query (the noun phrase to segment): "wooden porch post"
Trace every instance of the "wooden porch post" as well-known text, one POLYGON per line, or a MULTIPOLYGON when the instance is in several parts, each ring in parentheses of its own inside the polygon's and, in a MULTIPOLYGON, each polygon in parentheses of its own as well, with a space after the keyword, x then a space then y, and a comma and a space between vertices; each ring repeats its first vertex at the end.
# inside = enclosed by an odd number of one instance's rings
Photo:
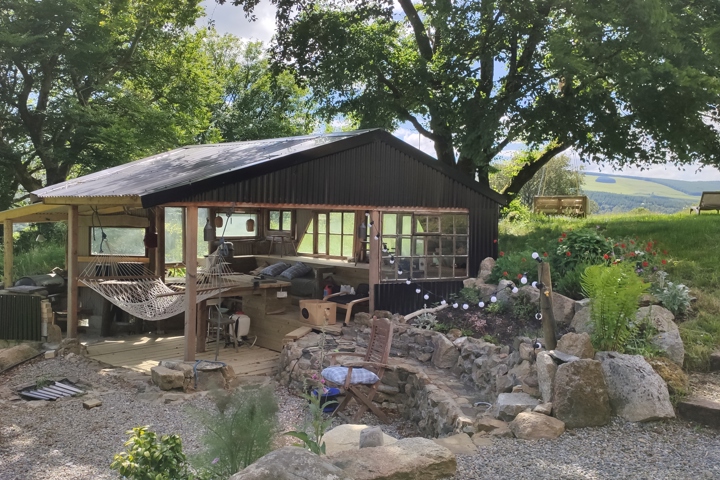
POLYGON ((165 271, 165 212, 163 207, 155 207, 155 225, 157 233, 157 247, 154 252, 155 256, 155 260, 154 264, 155 268, 155 275, 164 281, 165 271))
POLYGON ((381 231, 380 212, 376 210, 370 211, 370 221, 373 225, 368 225, 369 265, 369 287, 370 291, 369 310, 370 314, 376 310, 376 303, 375 286, 380 283, 380 241, 375 239, 375 235, 381 231))
POLYGON ((4 230, 4 276, 3 280, 5 288, 11 287, 13 285, 12 281, 13 277, 13 220, 3 220, 4 230))
POLYGON ((185 233, 184 237, 185 249, 186 278, 185 285, 185 330, 184 361, 195 361, 196 341, 197 305, 196 306, 197 286, 197 244, 198 222, 198 206, 187 206, 185 214, 185 233))
POLYGON ((77 205, 71 205, 68 210, 67 232, 68 238, 67 266, 68 278, 67 309, 67 338, 77 338, 78 334, 78 312, 79 306, 78 273, 78 248, 79 226, 79 214, 77 205))

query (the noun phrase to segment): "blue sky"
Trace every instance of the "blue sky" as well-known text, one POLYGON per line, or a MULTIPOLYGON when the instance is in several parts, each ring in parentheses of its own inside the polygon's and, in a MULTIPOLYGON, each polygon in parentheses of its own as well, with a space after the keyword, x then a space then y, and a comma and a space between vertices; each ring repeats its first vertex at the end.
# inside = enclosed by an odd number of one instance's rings
MULTIPOLYGON (((261 1, 255 12, 257 18, 256 22, 250 22, 245 19, 242 8, 229 5, 217 5, 214 0, 204 0, 202 3, 206 10, 206 18, 199 23, 204 26, 211 19, 219 33, 229 33, 242 38, 261 41, 269 43, 274 33, 274 7, 267 1, 261 1)), ((683 171, 671 165, 663 166, 654 166, 645 170, 635 167, 616 171, 607 166, 600 165, 593 163, 584 164, 585 172, 595 172, 614 173, 649 178, 666 178, 695 181, 706 180, 715 180, 720 181, 720 171, 715 168, 698 169, 697 166, 687 166, 683 171)), ((431 142, 417 133, 410 124, 406 123, 393 133, 399 138, 435 157, 431 142)), ((510 156, 514 150, 522 149, 522 144, 514 143, 506 149, 505 154, 510 156)), ((574 157, 574 164, 579 165, 581 161, 576 154, 571 153, 574 157)))

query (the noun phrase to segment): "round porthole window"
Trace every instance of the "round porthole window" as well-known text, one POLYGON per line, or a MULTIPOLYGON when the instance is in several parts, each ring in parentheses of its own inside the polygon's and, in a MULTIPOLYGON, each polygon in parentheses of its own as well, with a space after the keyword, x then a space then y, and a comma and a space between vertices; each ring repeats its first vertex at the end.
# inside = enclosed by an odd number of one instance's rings
POLYGON ((301 314, 304 319, 309 319, 310 314, 307 308, 302 308, 301 313, 301 314))

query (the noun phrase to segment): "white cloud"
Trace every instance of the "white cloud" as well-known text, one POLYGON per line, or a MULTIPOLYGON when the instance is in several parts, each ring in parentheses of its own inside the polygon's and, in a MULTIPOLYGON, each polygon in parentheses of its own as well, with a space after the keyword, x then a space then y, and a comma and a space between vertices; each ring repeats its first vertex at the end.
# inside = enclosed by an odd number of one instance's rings
POLYGON ((260 1, 253 14, 258 18, 254 21, 250 21, 246 18, 242 7, 232 6, 229 2, 222 5, 217 4, 214 0, 203 0, 202 5, 205 9, 205 16, 198 20, 198 26, 207 26, 209 21, 213 21, 216 29, 220 34, 228 33, 249 40, 259 40, 265 43, 269 43, 275 31, 275 15, 276 9, 268 0, 260 1))
POLYGON ((416 148, 421 150, 431 156, 436 158, 436 155, 433 141, 419 134, 415 129, 403 126, 393 132, 393 135, 416 148))

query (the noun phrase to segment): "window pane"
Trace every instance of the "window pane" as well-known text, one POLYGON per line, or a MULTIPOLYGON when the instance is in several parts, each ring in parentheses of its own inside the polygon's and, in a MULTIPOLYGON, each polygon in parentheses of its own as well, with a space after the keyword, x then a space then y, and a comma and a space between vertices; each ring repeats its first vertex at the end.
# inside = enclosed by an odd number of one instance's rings
POLYGON ((327 214, 323 213, 319 214, 318 215, 318 233, 326 233, 327 231, 327 214))
POLYGON ((327 238, 325 233, 321 233, 323 234, 318 234, 318 238, 317 243, 318 247, 317 254, 326 255, 327 253, 327 238))
POLYGON ((451 255, 454 253, 453 238, 454 237, 441 237, 441 252, 439 252, 443 255, 451 255))
POLYGON ((276 211, 274 210, 269 212, 269 227, 268 225, 269 230, 280 230, 280 211, 276 211))
POLYGON ((143 241, 145 232, 144 228, 103 228, 107 237, 106 241, 102 242, 102 230, 97 227, 93 227, 91 233, 91 254, 103 254, 145 256, 145 247, 143 241))
POLYGON ((467 276, 467 257, 455 257, 455 265, 454 277, 462 277, 467 276))
POLYGON ((398 245, 396 245, 396 255, 400 256, 401 255, 411 256, 411 237, 401 237, 398 245))
POLYGON ((438 216, 432 216, 427 218, 427 227, 426 232, 429 233, 439 233, 440 231, 440 221, 438 216))
POLYGON ((355 214, 351 212, 343 212, 343 234, 355 235, 354 224, 355 214))
POLYGON ((314 218, 309 223, 307 227, 306 233, 302 236, 301 240, 298 246, 298 253, 313 254, 313 234, 314 218))
POLYGON ((448 234, 452 235, 454 232, 453 226, 453 222, 454 216, 449 214, 441 215, 441 232, 444 234, 448 234))
POLYGON ((181 263, 183 260, 183 212, 182 208, 177 207, 167 207, 165 210, 165 263, 181 263))
POLYGON ((416 233, 426 233, 427 231, 428 221, 427 217, 423 216, 416 216, 415 219, 416 219, 415 230, 416 233))
POLYGON ((467 255, 468 251, 467 250, 467 237, 465 236, 459 236, 455 238, 455 252, 453 252, 457 255, 467 255))
POLYGON ((469 215, 456 215, 454 220, 455 222, 455 234, 468 234, 469 215))
POLYGON ((241 213, 233 213, 229 219, 223 216, 224 224, 222 228, 217 229, 217 233, 218 237, 223 236, 224 231, 224 237, 255 237, 257 230, 257 214, 241 213), (253 226, 253 231, 248 230, 248 226, 253 226), (252 220, 251 225, 247 224, 249 220, 252 220))
MULTIPOLYGON (((202 257, 208 254, 209 245, 204 239, 204 228, 207 223, 209 216, 209 209, 205 208, 199 208, 198 211, 197 248, 197 256, 202 257)), ((213 222, 212 218, 210 222, 213 222)), ((214 223, 211 224, 214 226, 214 223)))
POLYGON ((394 236, 389 238, 385 238, 381 247, 381 255, 389 257, 390 255, 394 255, 396 251, 396 246, 397 240, 394 236))
POLYGON ((329 214, 330 224, 330 233, 337 234, 342 233, 342 214, 338 212, 332 212, 329 214))
POLYGON ((397 232, 397 214, 382 214, 382 231, 383 235, 395 235, 397 232))
POLYGON ((412 234, 412 216, 410 215, 402 215, 401 218, 401 231, 398 233, 402 233, 404 235, 408 235, 412 234))
POLYGON ((292 212, 290 211, 282 211, 282 221, 280 226, 282 230, 287 231, 291 230, 292 226, 292 223, 291 218, 292 212))
POLYGON ((412 254, 415 256, 420 256, 425 254, 425 242, 424 238, 415 238, 414 242, 414 250, 412 254))
POLYGON ((350 257, 354 255, 353 248, 353 243, 354 237, 351 235, 344 235, 342 241, 342 256, 346 257, 350 257))
POLYGON ((330 234, 329 237, 329 255, 334 256, 342 256, 342 235, 330 234))

